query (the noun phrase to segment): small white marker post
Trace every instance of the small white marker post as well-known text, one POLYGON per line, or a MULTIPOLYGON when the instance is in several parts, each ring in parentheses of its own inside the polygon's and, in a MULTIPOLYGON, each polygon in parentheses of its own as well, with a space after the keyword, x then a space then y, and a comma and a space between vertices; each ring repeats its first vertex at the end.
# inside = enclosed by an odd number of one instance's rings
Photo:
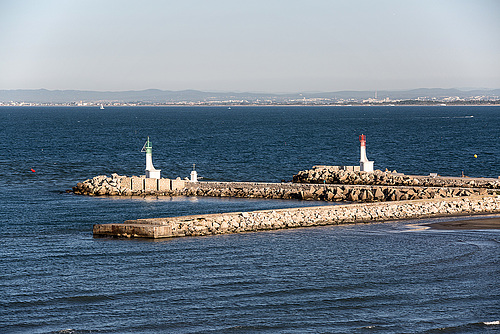
POLYGON ((199 181, 197 179, 197 173, 195 169, 195 164, 193 164, 193 170, 191 171, 190 178, 190 182, 195 182, 199 181))

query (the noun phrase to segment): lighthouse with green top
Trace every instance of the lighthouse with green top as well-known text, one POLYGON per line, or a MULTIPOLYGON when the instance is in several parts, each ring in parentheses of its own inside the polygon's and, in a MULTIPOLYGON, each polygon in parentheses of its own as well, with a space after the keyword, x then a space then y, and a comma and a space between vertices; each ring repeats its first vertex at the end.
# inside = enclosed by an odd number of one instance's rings
POLYGON ((146 153, 146 165, 145 174, 146 178, 152 178, 159 179, 161 170, 159 169, 155 169, 153 165, 152 158, 152 145, 148 137, 147 136, 147 140, 143 147, 141 151, 146 153))

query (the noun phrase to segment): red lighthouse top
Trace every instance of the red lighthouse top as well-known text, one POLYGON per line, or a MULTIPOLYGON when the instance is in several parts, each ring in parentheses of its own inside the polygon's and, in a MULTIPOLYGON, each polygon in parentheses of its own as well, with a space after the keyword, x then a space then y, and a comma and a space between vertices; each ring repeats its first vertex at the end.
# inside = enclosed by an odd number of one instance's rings
POLYGON ((366 136, 363 134, 359 136, 359 141, 360 141, 362 146, 365 146, 366 144, 366 136))

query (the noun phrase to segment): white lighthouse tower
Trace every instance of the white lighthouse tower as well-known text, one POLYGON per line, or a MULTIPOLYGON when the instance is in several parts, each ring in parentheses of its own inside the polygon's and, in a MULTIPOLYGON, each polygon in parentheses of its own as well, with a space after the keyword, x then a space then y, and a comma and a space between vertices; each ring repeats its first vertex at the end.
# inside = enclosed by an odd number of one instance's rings
POLYGON ((361 142, 360 162, 360 171, 373 172, 373 167, 374 161, 369 161, 366 156, 366 136, 363 134, 359 136, 360 144, 361 142))
POLYGON ((145 174, 146 178, 152 178, 159 179, 161 170, 159 169, 155 169, 153 165, 152 158, 152 145, 148 136, 147 141, 142 148, 141 152, 146 152, 146 165, 145 174))

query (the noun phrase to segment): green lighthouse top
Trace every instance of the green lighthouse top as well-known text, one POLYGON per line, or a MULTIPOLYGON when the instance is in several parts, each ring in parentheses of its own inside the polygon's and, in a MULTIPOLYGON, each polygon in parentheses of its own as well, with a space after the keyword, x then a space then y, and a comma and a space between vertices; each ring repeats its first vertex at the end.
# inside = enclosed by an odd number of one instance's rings
POLYGON ((152 152, 152 145, 149 139, 149 135, 147 138, 147 140, 142 149, 141 152, 146 152, 147 154, 151 154, 152 152))

